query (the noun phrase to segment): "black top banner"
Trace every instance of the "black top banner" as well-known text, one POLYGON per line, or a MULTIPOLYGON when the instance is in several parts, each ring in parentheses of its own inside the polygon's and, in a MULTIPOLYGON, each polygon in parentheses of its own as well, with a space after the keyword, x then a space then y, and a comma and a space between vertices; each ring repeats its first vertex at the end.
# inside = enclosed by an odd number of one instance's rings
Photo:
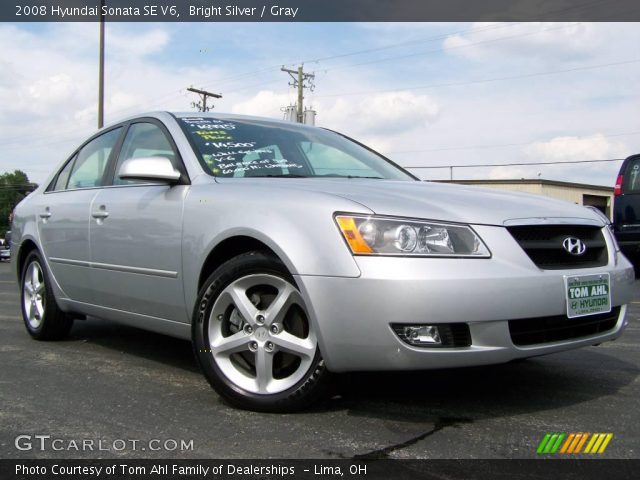
POLYGON ((270 0, 266 1, 250 0, 2 0, 0 7, 0 22, 95 22, 103 19, 110 22, 356 22, 498 21, 638 21, 640 17, 640 3, 636 0, 564 0, 560 1, 540 0, 270 0))

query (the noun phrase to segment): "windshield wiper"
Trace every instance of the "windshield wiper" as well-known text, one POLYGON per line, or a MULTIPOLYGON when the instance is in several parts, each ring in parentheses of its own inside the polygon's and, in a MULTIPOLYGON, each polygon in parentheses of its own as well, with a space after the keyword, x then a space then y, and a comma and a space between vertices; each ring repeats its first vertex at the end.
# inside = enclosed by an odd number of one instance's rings
POLYGON ((384 177, 374 176, 361 176, 355 175, 357 176, 348 175, 328 174, 324 175, 319 175, 319 177, 343 178, 352 179, 356 178, 371 179, 385 179, 384 177))
MULTIPOLYGON (((245 177, 246 178, 312 178, 307 175, 295 174, 266 174, 264 175, 256 175, 245 177)), ((374 176, 361 176, 341 175, 332 174, 328 175, 319 175, 312 177, 315 178, 324 178, 328 177, 333 178, 341 178, 354 179, 358 178, 367 179, 385 179, 384 177, 374 176)))
POLYGON ((246 177, 249 178, 261 178, 265 177, 274 178, 308 178, 308 176, 307 175, 295 174, 268 174, 264 175, 258 175, 251 177, 246 177))

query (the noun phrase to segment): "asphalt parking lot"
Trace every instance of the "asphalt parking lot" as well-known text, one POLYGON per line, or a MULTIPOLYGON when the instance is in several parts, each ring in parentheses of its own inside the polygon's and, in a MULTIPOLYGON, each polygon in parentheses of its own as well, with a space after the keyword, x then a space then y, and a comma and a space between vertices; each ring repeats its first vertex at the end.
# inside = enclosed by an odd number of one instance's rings
POLYGON ((638 458, 640 454, 640 425, 637 420, 640 395, 640 281, 636 287, 636 300, 630 307, 630 326, 620 339, 603 345, 500 366, 400 374, 351 374, 338 377, 339 393, 308 412, 288 415, 259 414, 232 409, 221 401, 198 371, 188 342, 94 319, 76 322, 69 340, 51 343, 35 342, 27 335, 19 315, 18 290, 8 263, 0 263, 0 458, 91 458, 108 457, 137 458, 355 458, 533 458, 540 439, 548 432, 612 432, 614 436, 602 458, 638 458), (18 450, 15 445, 17 435, 46 435, 66 441, 103 440, 102 451, 66 450, 68 443, 58 442, 63 450, 44 449, 18 450), (155 451, 147 448, 152 439, 156 448, 168 440, 192 442, 192 450, 155 451), (127 440, 127 448, 121 449, 116 440, 127 440), (131 439, 139 441, 133 449, 131 439))

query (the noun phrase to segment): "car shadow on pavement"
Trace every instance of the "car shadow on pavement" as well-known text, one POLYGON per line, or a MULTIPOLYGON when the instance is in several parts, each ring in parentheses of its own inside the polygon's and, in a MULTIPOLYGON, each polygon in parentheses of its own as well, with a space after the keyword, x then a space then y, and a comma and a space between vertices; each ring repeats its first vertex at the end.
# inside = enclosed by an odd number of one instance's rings
MULTIPOLYGON (((615 393, 632 382, 640 373, 637 366, 608 353, 605 347, 589 347, 501 365, 411 372, 386 372, 336 374, 335 395, 306 411, 318 414, 347 410, 349 415, 361 416, 408 424, 448 422, 464 423, 484 418, 513 415, 571 406, 615 393)), ((68 342, 83 341, 184 370, 190 373, 199 373, 190 342, 97 319, 76 322, 68 342)))
POLYGON ((640 372, 638 366, 620 359, 597 347, 588 347, 583 349, 499 365, 414 372, 353 373, 342 375, 340 379, 340 395, 329 401, 323 407, 330 409, 340 408, 347 409, 351 415, 371 416, 401 422, 432 421, 436 418, 455 418, 462 422, 498 416, 506 416, 566 407, 613 394, 633 382, 640 372))
POLYGON ((199 369, 195 361, 190 342, 165 335, 159 334, 112 322, 93 318, 85 320, 76 320, 68 341, 84 341, 146 359, 180 368, 193 373, 199 373, 199 369))

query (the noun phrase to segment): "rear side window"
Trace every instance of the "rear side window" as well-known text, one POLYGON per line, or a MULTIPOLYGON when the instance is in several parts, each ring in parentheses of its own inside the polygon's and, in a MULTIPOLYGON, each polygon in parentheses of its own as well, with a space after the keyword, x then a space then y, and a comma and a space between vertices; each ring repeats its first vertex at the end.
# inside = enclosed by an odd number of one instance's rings
POLYGON ((88 188, 99 186, 102 184, 103 175, 111 153, 120 135, 122 129, 119 127, 108 132, 94 139, 84 146, 79 153, 73 167, 68 183, 67 189, 88 188))
POLYGON ((640 158, 636 158, 629 161, 624 175, 623 186, 623 193, 640 193, 640 158))
POLYGON ((113 184, 117 185, 121 185, 141 182, 137 180, 123 180, 118 177, 118 173, 124 161, 131 158, 150 157, 164 157, 170 159, 175 166, 176 163, 175 154, 171 144, 163 132, 158 126, 151 123, 135 123, 129 128, 122 147, 115 170, 116 173, 113 184))
POLYGON ((78 155, 76 155, 70 160, 69 160, 62 170, 59 173, 56 179, 55 183, 51 189, 53 191, 58 191, 65 190, 67 187, 68 180, 75 161, 78 155))

